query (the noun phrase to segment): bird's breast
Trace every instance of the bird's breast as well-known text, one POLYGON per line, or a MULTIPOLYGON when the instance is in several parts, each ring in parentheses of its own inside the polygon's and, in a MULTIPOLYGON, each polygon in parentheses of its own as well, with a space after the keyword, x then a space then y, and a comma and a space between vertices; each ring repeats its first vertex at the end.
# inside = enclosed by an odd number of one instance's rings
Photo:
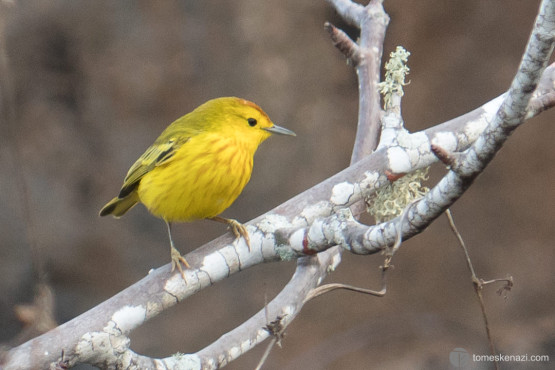
POLYGON ((254 152, 239 142, 214 137, 201 140, 192 139, 176 152, 174 158, 166 164, 156 167, 144 176, 138 188, 139 199, 154 214, 169 221, 189 221, 217 216, 229 207, 240 194, 251 177, 254 152))

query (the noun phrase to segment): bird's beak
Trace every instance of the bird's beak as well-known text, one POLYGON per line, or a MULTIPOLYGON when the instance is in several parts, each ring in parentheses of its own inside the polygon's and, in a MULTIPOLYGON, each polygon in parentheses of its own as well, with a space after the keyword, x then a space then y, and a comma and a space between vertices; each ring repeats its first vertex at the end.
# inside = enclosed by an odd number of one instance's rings
POLYGON ((266 128, 263 129, 274 134, 296 136, 296 134, 292 131, 288 129, 275 125, 274 126, 266 128))

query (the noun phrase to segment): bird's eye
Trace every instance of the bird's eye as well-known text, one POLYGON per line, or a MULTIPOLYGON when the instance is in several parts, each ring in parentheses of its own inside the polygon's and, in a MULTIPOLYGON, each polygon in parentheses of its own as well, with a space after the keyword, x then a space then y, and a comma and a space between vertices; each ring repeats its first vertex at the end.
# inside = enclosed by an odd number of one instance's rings
POLYGON ((252 127, 256 126, 257 122, 258 121, 254 118, 248 118, 247 120, 249 125, 252 127))

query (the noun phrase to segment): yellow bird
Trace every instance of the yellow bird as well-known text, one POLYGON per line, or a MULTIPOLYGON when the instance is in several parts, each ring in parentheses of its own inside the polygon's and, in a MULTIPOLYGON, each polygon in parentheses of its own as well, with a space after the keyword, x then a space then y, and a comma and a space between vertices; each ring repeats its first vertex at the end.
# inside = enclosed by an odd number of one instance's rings
POLYGON ((253 102, 234 97, 224 97, 211 100, 198 107, 193 111, 170 124, 155 141, 131 167, 126 176, 119 194, 101 209, 100 216, 112 215, 118 218, 139 202, 143 203, 152 214, 163 219, 166 223, 170 240, 172 273, 176 267, 184 277, 181 262, 189 269, 189 264, 175 247, 171 234, 171 226, 174 221, 187 222, 202 219, 209 219, 228 224, 237 238, 243 236, 249 245, 249 240, 245 227, 238 221, 217 216, 234 202, 250 179, 253 165, 253 157, 259 145, 272 134, 295 135, 292 131, 273 124, 265 112, 253 102))

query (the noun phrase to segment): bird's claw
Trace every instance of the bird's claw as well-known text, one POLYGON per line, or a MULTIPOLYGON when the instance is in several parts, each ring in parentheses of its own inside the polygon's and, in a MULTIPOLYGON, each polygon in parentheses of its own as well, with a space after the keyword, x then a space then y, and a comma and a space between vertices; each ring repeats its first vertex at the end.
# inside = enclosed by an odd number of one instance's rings
POLYGON ((230 228, 231 226, 232 231, 238 240, 242 235, 250 251, 250 240, 249 235, 245 226, 239 222, 233 219, 229 219, 228 221, 230 228))
POLYGON ((181 265, 182 263, 187 269, 191 267, 190 266, 186 260, 180 253, 176 248, 172 247, 171 250, 171 261, 172 265, 171 272, 175 271, 176 266, 185 282, 186 280, 185 274, 184 272, 181 265))

